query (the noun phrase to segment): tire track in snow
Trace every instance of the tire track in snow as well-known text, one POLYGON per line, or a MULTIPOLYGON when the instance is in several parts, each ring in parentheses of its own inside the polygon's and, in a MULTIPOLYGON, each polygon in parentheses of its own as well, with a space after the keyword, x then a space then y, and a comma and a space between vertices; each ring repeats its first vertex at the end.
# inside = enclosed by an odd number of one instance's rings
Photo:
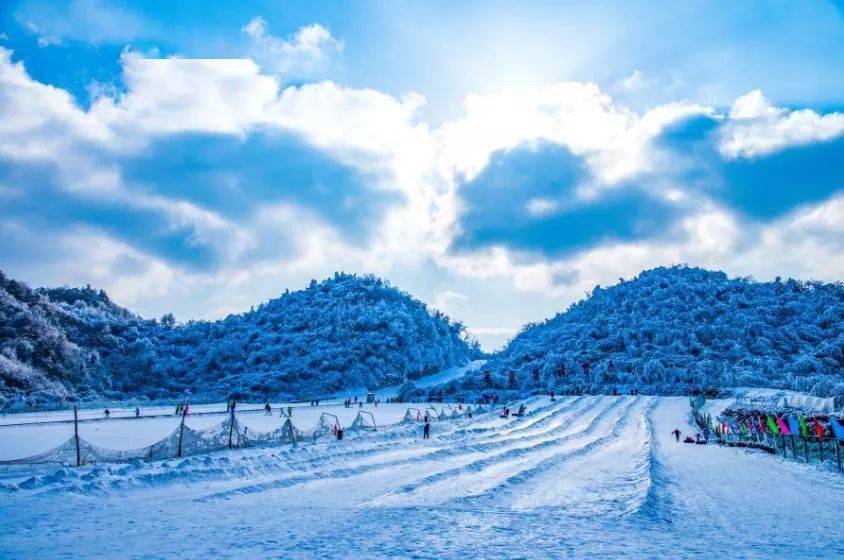
MULTIPOLYGON (((554 430, 559 428, 559 425, 550 428, 546 431, 524 438, 516 436, 505 440, 491 442, 457 441, 424 454, 372 463, 367 463, 353 467, 329 468, 322 470, 313 470, 313 463, 307 462, 296 467, 307 473, 300 476, 286 476, 213 493, 196 499, 200 501, 205 501, 229 497, 240 494, 247 494, 285 489, 296 485, 328 479, 343 479, 416 463, 428 463, 465 456, 471 454, 480 454, 506 447, 513 441, 527 442, 545 437, 554 430)), ((584 402, 574 398, 569 405, 558 410, 556 415, 569 417, 580 411, 575 405, 584 402)), ((593 408, 600 400, 595 398, 587 410, 593 408)), ((338 457, 329 455, 329 462, 335 461, 338 457)), ((413 444, 420 446, 418 439, 414 437, 413 444)))
POLYGON ((632 507, 627 513, 645 518, 651 521, 660 521, 670 523, 673 516, 673 507, 669 488, 670 480, 662 464, 659 454, 661 445, 656 435, 653 417, 654 410, 659 402, 657 399, 648 409, 645 416, 648 435, 647 453, 642 469, 646 471, 646 479, 647 489, 641 500, 632 507))
MULTIPOLYGON (((374 505, 391 500, 399 496, 411 494, 423 489, 428 490, 430 486, 447 481, 457 480, 469 474, 475 474, 482 473, 485 469, 503 464, 510 460, 523 459, 543 450, 571 441, 576 441, 593 432, 603 419, 604 415, 615 409, 622 403, 622 399, 613 399, 606 406, 599 410, 591 420, 582 429, 572 432, 566 432, 561 436, 543 440, 536 444, 519 447, 508 447, 503 452, 490 456, 486 456, 470 463, 442 471, 405 485, 394 491, 380 496, 370 503, 374 505)), ((593 411, 603 399, 595 400, 588 410, 593 411)), ((541 439, 536 436, 529 439, 541 439)), ((635 400, 627 407, 632 406, 635 400)))
MULTIPOLYGON (((400 424, 393 430, 378 433, 390 435, 396 431, 406 437, 391 438, 387 441, 368 438, 346 441, 362 443, 354 449, 349 449, 336 453, 325 453, 315 447, 286 450, 278 454, 288 460, 288 464, 295 469, 306 469, 328 464, 340 459, 358 459, 387 452, 395 448, 407 449, 409 443, 418 443, 420 424, 400 424), (302 458, 303 452, 308 453, 314 452, 311 457, 302 458)), ((466 428, 461 426, 465 425, 464 418, 432 423, 436 428, 451 427, 452 429, 434 435, 432 441, 438 449, 458 444, 462 445, 466 442, 482 440, 487 433, 490 438, 497 436, 497 429, 501 426, 492 419, 486 421, 487 426, 466 428), (449 439, 465 434, 475 435, 472 439, 460 440, 456 442, 449 439)), ((550 408, 557 408, 557 411, 553 411, 534 422, 541 420, 554 413, 568 410, 577 403, 581 402, 584 396, 539 407, 528 413, 525 417, 504 425, 512 426, 524 421, 532 414, 537 414, 550 408)))
MULTIPOLYGON (((583 457, 619 438, 622 432, 630 422, 632 409, 643 401, 636 397, 623 408, 622 413, 614 422, 609 434, 595 439, 583 446, 569 451, 562 452, 541 460, 533 466, 519 471, 492 486, 485 489, 482 494, 466 496, 460 500, 460 504, 470 504, 484 502, 495 502, 503 493, 512 492, 527 481, 547 471, 573 459, 583 457)), ((597 418, 593 423, 596 427, 600 422, 597 418)))

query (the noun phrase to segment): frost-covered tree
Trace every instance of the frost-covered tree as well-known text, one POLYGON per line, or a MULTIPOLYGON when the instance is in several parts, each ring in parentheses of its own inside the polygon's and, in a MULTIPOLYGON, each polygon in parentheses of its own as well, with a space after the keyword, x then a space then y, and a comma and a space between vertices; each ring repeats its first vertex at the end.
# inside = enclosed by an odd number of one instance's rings
MULTIPOLYGON (((790 281, 757 282, 744 278, 729 279, 725 273, 680 266, 647 270, 634 279, 609 288, 596 288, 589 297, 544 323, 527 325, 491 362, 492 379, 501 379, 512 370, 516 375, 519 389, 535 387, 530 375, 537 367, 547 375, 565 365, 566 375, 550 377, 556 390, 579 391, 595 386, 606 393, 616 387, 660 394, 683 394, 744 385, 794 389, 824 396, 840 394, 844 379, 844 284, 790 281), (581 364, 590 362, 590 375, 585 375, 581 364), (606 376, 611 360, 615 370, 614 376, 606 376)), ((467 380, 466 385, 477 386, 478 380, 467 380)))
POLYGON ((375 277, 337 274, 332 278, 262 304, 248 312, 212 322, 190 321, 177 325, 171 313, 149 322, 113 304, 102 290, 67 288, 33 290, 0 274, 0 386, 0 396, 6 403, 22 397, 41 402, 75 398, 173 397, 187 392, 220 399, 232 395, 253 398, 320 395, 348 387, 374 387, 400 383, 468 361, 479 353, 465 338, 463 326, 375 277))

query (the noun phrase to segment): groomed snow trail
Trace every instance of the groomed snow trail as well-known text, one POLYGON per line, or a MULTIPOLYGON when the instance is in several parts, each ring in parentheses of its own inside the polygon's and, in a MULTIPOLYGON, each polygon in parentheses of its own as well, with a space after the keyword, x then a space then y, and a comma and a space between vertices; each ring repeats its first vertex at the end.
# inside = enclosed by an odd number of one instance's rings
POLYGON ((501 558, 623 557, 844 558, 844 542, 839 532, 844 494, 844 476, 752 451, 676 443, 669 433, 676 427, 689 433, 687 398, 582 396, 560 398, 536 397, 525 402, 529 412, 522 418, 501 419, 492 414, 433 423, 431 439, 423 442, 419 424, 398 424, 370 432, 350 432, 343 441, 326 440, 283 448, 241 449, 173 461, 65 469, 0 471, 0 558, 209 558, 213 557, 348 558, 409 558, 478 557, 501 558))

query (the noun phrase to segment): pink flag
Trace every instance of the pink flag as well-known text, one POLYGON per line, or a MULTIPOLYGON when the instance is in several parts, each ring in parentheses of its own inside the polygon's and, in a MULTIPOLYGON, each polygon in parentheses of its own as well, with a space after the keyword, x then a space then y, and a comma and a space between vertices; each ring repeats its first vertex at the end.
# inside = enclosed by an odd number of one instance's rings
POLYGON ((780 430, 782 435, 792 435, 789 427, 784 421, 782 417, 778 416, 776 418, 776 423, 780 430))

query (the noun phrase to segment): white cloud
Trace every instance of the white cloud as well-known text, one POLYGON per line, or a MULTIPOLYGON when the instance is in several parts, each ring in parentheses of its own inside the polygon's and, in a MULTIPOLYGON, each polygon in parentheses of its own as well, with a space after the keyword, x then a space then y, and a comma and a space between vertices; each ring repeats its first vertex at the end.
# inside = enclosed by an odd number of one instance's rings
MULTIPOLYGON (((419 116, 425 98, 413 92, 398 98, 375 90, 344 87, 330 81, 287 87, 250 60, 149 59, 127 52, 122 60, 126 93, 102 92, 87 112, 77 106, 66 91, 33 81, 21 64, 12 64, 10 52, 0 48, 0 156, 14 161, 51 161, 59 172, 62 188, 81 197, 96 197, 161 216, 169 228, 192 231, 191 242, 214 249, 221 266, 202 273, 158 258, 98 230, 72 231, 65 251, 80 258, 30 264, 49 283, 90 283, 106 287, 124 302, 163 312, 171 304, 183 318, 235 311, 338 269, 387 275, 396 270, 414 270, 430 263, 442 277, 467 279, 474 289, 506 278, 518 292, 540 294, 555 304, 579 299, 597 283, 608 284, 649 267, 683 262, 761 276, 792 274, 832 279, 842 270, 844 207, 841 197, 798 211, 769 225, 742 221, 735 214, 670 181, 657 185, 662 195, 693 209, 674 224, 671 239, 650 239, 599 246, 554 259, 493 246, 457 255, 448 250, 459 225, 460 179, 480 173, 494 151, 537 140, 556 142, 585 158, 596 178, 595 188, 611 188, 639 174, 657 178, 673 162, 653 142, 667 127, 697 114, 723 120, 727 152, 741 158, 792 143, 824 140, 840 133, 840 115, 778 109, 756 94, 737 100, 728 116, 692 102, 670 103, 639 113, 619 105, 594 85, 569 82, 532 90, 512 90, 468 97, 464 116, 432 130, 419 116), (402 200, 376 219, 370 238, 353 242, 305 205, 275 204, 257 207, 237 218, 164 193, 154 195, 124 181, 120 160, 161 136, 196 132, 245 137, 257 130, 290 133, 341 162, 361 170, 371 181, 370 188, 400 193, 402 200), (67 271, 63 280, 54 271, 67 271)), ((460 319, 468 290, 444 289, 433 297, 434 304, 460 319)), ((526 209, 538 217, 557 211, 566 200, 538 198, 525 200, 526 209)), ((304 52, 326 44, 320 33, 299 35, 287 41, 304 52)), ((490 326, 471 329, 487 339, 512 334, 510 328, 490 326)), ((27 185, 2 184, 0 198, 25 194, 27 185)), ((245 31, 253 38, 268 38, 263 23, 253 20, 245 31)), ((513 317, 498 321, 485 317, 480 325, 515 324, 513 317)))
POLYGON ((725 158, 750 158, 771 153, 789 147, 831 140, 844 134, 844 113, 835 112, 823 115, 807 109, 791 111, 787 109, 774 107, 759 90, 755 90, 735 100, 724 128, 719 148, 725 158))
POLYGON ((49 35, 43 35, 39 36, 37 42, 39 47, 44 48, 44 47, 61 45, 62 43, 61 39, 55 36, 49 35))
POLYGON ((532 216, 541 217, 553 214, 559 209, 560 205, 558 201, 545 198, 533 198, 528 201, 526 207, 528 211, 532 216))
POLYGON ((638 69, 635 69, 633 73, 622 81, 622 85, 625 91, 632 91, 641 88, 643 84, 644 80, 642 72, 638 69))
POLYGON ((114 137, 108 127, 77 107, 72 98, 65 90, 34 81, 28 76, 22 63, 12 63, 10 50, 0 47, 0 155, 14 159, 37 160, 52 160, 92 143, 106 143, 114 137))
POLYGON ((260 74, 257 64, 247 59, 228 59, 220 60, 171 58, 163 59, 149 59, 128 51, 122 57, 124 79, 127 89, 126 94, 117 98, 102 96, 92 104, 91 115, 115 129, 124 129, 123 136, 129 138, 134 134, 165 134, 179 132, 202 132, 243 135, 249 128, 265 122, 269 106, 276 101, 279 85, 274 78, 260 74))
POLYGON ((460 292, 449 290, 436 294, 433 307, 447 314, 452 313, 461 307, 469 301, 468 296, 460 292))
POLYGON ((696 114, 713 114, 712 108, 684 102, 663 105, 640 115, 615 103, 593 83, 566 82, 532 90, 506 90, 499 93, 469 96, 464 103, 466 116, 444 124, 438 132, 442 155, 442 163, 449 171, 471 179, 487 165, 490 155, 495 151, 512 148, 529 141, 544 140, 563 145, 577 155, 585 157, 598 181, 604 184, 613 184, 647 170, 653 165, 649 144, 667 125, 696 114))
POLYGON ((268 72, 280 74, 287 78, 312 78, 326 70, 333 57, 344 49, 343 42, 336 39, 327 28, 319 24, 312 24, 301 28, 292 36, 286 39, 273 36, 267 32, 266 21, 260 17, 255 17, 243 27, 243 31, 249 36, 252 42, 250 52, 251 56, 260 63, 262 68, 268 72))

